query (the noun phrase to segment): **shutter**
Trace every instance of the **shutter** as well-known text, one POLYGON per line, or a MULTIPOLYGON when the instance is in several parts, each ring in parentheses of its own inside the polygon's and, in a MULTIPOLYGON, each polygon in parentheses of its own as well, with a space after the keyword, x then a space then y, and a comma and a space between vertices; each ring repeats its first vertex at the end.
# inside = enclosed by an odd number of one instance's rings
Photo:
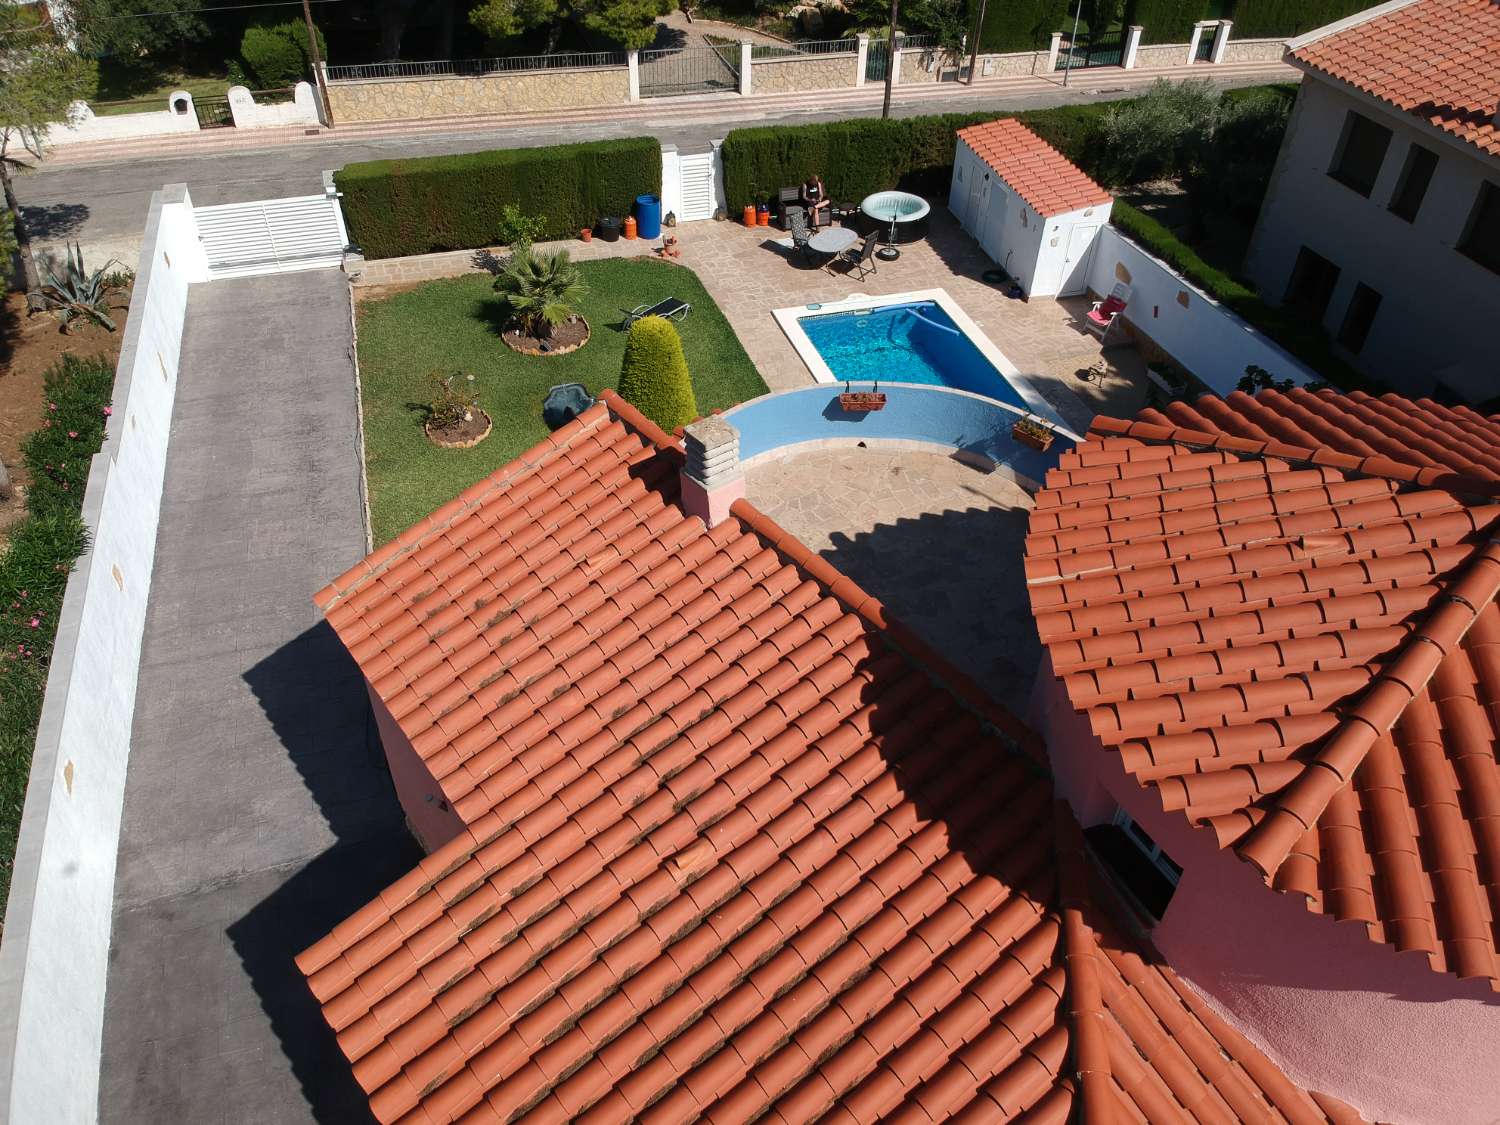
POLYGON ((215 279, 340 266, 347 241, 338 201, 335 197, 318 195, 195 208, 200 237, 207 255, 210 278, 215 279))

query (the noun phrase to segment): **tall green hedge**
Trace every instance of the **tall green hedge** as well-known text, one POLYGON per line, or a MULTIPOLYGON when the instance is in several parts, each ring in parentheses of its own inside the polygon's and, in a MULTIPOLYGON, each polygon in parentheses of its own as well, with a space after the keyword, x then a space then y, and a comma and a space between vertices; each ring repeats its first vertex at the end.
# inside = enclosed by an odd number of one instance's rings
POLYGON ((1237 0, 1233 12, 1235 38, 1266 38, 1295 36, 1341 19, 1374 6, 1370 0, 1237 0))
MULTIPOLYGON (((799 184, 815 173, 821 176, 833 199, 855 203, 873 192, 898 188, 936 200, 945 199, 949 189, 958 129, 1006 115, 996 111, 914 117, 899 120, 865 119, 794 126, 763 126, 730 131, 722 146, 726 200, 732 215, 747 203, 770 202, 780 187, 799 184)), ((1071 159, 1084 162, 1095 137, 1096 123, 1108 102, 1012 113, 1071 159)))
POLYGON ((370 259, 489 246, 499 242, 502 206, 509 203, 545 220, 542 238, 559 238, 574 234, 603 215, 627 215, 637 194, 661 191, 660 143, 652 137, 351 164, 335 174, 351 239, 370 259))
POLYGON ((1131 0, 1126 9, 1125 21, 1126 25, 1142 25, 1142 44, 1188 43, 1191 39, 1195 22, 1213 17, 1211 0, 1131 0))
POLYGON ((989 0, 986 6, 984 23, 980 35, 981 51, 1000 53, 1045 49, 1049 43, 1052 33, 1072 24, 1069 15, 1072 8, 1068 0, 989 0))

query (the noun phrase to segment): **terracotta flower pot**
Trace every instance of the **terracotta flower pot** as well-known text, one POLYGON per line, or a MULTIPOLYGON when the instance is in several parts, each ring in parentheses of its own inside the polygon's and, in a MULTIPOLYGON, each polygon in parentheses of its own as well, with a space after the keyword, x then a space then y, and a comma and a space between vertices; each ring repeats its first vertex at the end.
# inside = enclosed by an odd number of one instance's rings
POLYGON ((586 227, 580 230, 580 237, 583 242, 592 242, 593 234, 592 228, 586 227))

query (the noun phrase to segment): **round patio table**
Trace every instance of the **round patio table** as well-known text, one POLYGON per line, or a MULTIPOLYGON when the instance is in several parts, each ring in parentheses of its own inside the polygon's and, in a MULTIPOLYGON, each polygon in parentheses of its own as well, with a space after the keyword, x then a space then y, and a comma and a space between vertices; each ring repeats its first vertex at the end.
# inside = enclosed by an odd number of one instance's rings
POLYGON ((860 238, 854 229, 845 227, 830 227, 814 235, 808 242, 809 248, 820 253, 835 255, 849 248, 860 238))

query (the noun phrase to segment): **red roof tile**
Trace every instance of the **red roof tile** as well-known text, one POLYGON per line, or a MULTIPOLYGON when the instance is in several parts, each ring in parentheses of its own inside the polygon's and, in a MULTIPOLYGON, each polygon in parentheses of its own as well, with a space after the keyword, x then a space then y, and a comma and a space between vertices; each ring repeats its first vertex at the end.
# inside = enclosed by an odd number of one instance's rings
POLYGON ((1013 117, 963 128, 956 134, 966 144, 1040 215, 1046 217, 1110 203, 1110 194, 1054 148, 1013 117))
POLYGON ((1134 776, 1261 870, 1277 889, 1304 895, 1312 909, 1365 923, 1372 939, 1426 952, 1433 969, 1496 981, 1500 857, 1500 773, 1493 750, 1500 725, 1500 547, 1491 539, 1500 523, 1494 472, 1474 444, 1427 448, 1426 428, 1461 424, 1480 434, 1496 424, 1471 412, 1394 400, 1295 393, 1175 405, 1130 424, 1103 418, 1049 477, 1031 518, 1026 567, 1038 628, 1071 700, 1134 776), (1374 457, 1356 434, 1373 403, 1392 409, 1405 425, 1382 430, 1383 458, 1374 457), (1312 431, 1347 450, 1285 444, 1312 431))
POLYGON ((1500 70, 1494 63, 1500 52, 1500 5, 1491 0, 1419 0, 1412 4, 1310 42, 1293 52, 1292 57, 1308 66, 1354 86, 1492 154, 1500 155, 1500 127, 1495 119, 1500 105, 1500 70))
POLYGON ((1076 822, 1054 800, 1041 767, 996 728, 1035 753, 1032 736, 851 583, 743 501, 712 531, 676 505, 680 452, 630 408, 612 397, 321 592, 318 600, 437 774, 467 828, 298 959, 379 1120, 806 1121, 1066 1119, 1080 1103, 1088 1119, 1353 1121, 1346 1107, 1299 1090, 1149 954, 1114 931, 1087 889, 1076 822))

